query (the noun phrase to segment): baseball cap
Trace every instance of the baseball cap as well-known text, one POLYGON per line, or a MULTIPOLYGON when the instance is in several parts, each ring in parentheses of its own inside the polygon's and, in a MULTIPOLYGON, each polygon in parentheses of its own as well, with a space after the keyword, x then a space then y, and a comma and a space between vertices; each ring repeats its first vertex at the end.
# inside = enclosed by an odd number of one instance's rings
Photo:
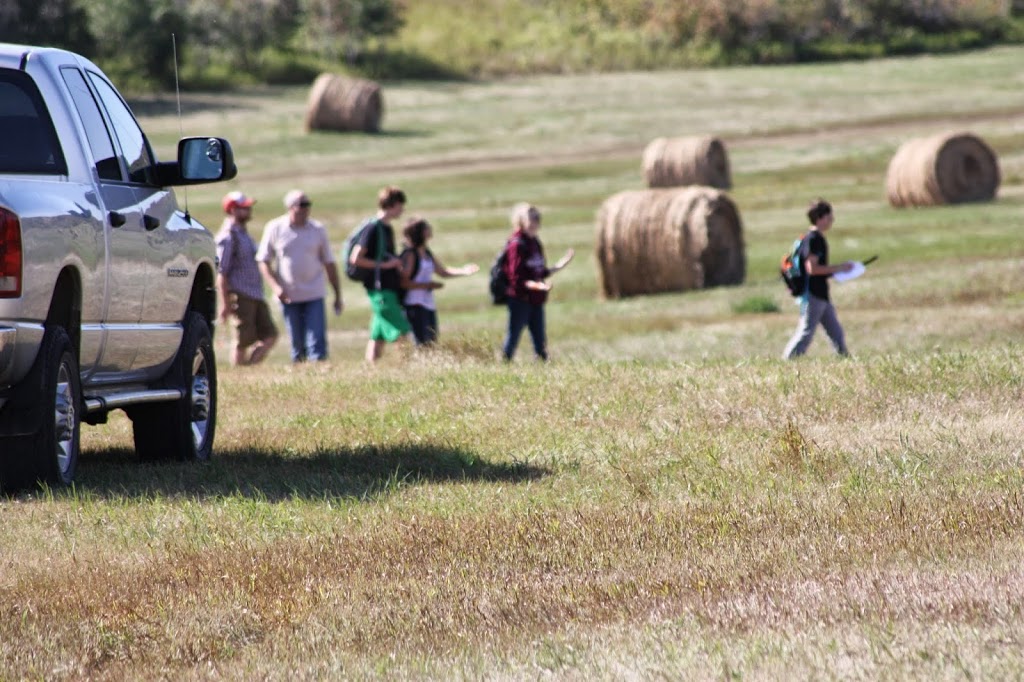
POLYGON ((285 207, 289 209, 298 204, 309 201, 305 192, 299 189, 293 189, 286 193, 283 202, 285 207))
POLYGON ((222 204, 223 210, 227 213, 231 211, 234 207, 251 207, 256 201, 239 191, 232 191, 225 195, 222 200, 222 204))

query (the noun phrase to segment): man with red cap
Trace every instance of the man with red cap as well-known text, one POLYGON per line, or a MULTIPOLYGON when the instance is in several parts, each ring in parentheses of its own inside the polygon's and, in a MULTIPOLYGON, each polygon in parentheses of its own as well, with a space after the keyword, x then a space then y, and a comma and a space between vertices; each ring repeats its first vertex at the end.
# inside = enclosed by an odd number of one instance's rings
POLYGON ((223 197, 222 208, 227 215, 216 238, 218 261, 218 275, 217 280, 221 304, 220 319, 230 323, 234 330, 235 346, 231 358, 233 365, 253 365, 264 359, 276 341, 278 332, 272 320, 269 308, 264 298, 262 277, 255 259, 257 247, 247 230, 247 224, 251 219, 254 200, 239 191, 231 191, 223 197))

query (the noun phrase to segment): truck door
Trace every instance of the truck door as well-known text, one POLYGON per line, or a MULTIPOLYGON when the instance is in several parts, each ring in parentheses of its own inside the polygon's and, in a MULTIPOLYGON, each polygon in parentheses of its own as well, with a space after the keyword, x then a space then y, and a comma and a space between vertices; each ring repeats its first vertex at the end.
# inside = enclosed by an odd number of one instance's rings
POLYGON ((76 68, 63 68, 61 72, 79 114, 95 163, 98 188, 104 212, 107 252, 105 304, 106 313, 101 324, 104 338, 96 378, 101 383, 105 375, 113 375, 111 379, 124 380, 123 374, 130 371, 135 362, 137 350, 145 343, 140 321, 147 276, 145 257, 148 241, 138 197, 128 178, 128 174, 99 104, 80 70, 76 68))
POLYGON ((128 107, 116 90, 99 74, 86 72, 108 116, 127 167, 129 181, 141 219, 143 247, 138 254, 138 262, 145 270, 145 288, 139 313, 139 327, 144 336, 144 343, 140 344, 133 365, 133 369, 156 374, 162 373, 162 367, 172 359, 179 346, 182 332, 181 323, 190 295, 194 273, 189 264, 193 260, 188 249, 189 231, 203 228, 188 223, 177 211, 175 197, 171 191, 157 186, 154 179, 155 158, 142 130, 128 107))

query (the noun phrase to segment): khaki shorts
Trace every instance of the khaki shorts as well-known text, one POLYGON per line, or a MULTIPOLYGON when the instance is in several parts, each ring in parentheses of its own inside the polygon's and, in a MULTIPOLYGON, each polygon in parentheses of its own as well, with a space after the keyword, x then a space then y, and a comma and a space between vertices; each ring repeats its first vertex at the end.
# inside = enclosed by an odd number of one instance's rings
POLYGON ((272 320, 269 308, 265 301, 261 299, 255 299, 233 292, 228 295, 231 308, 231 321, 236 341, 236 348, 245 349, 257 342, 277 335, 277 329, 272 320))

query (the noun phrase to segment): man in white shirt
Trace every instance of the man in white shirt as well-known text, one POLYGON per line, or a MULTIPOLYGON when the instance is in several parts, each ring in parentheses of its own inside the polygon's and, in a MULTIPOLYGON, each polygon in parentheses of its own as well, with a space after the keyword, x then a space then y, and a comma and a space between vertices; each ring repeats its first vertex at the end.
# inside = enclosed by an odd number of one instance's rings
POLYGON ((326 321, 324 300, 326 295, 325 274, 334 291, 334 315, 341 315, 343 305, 337 268, 324 225, 310 218, 311 202, 304 191, 296 189, 288 192, 283 199, 288 212, 267 223, 256 257, 261 273, 282 305, 283 314, 291 339, 291 357, 293 362, 301 362, 308 359, 320 361, 327 359, 326 321))

